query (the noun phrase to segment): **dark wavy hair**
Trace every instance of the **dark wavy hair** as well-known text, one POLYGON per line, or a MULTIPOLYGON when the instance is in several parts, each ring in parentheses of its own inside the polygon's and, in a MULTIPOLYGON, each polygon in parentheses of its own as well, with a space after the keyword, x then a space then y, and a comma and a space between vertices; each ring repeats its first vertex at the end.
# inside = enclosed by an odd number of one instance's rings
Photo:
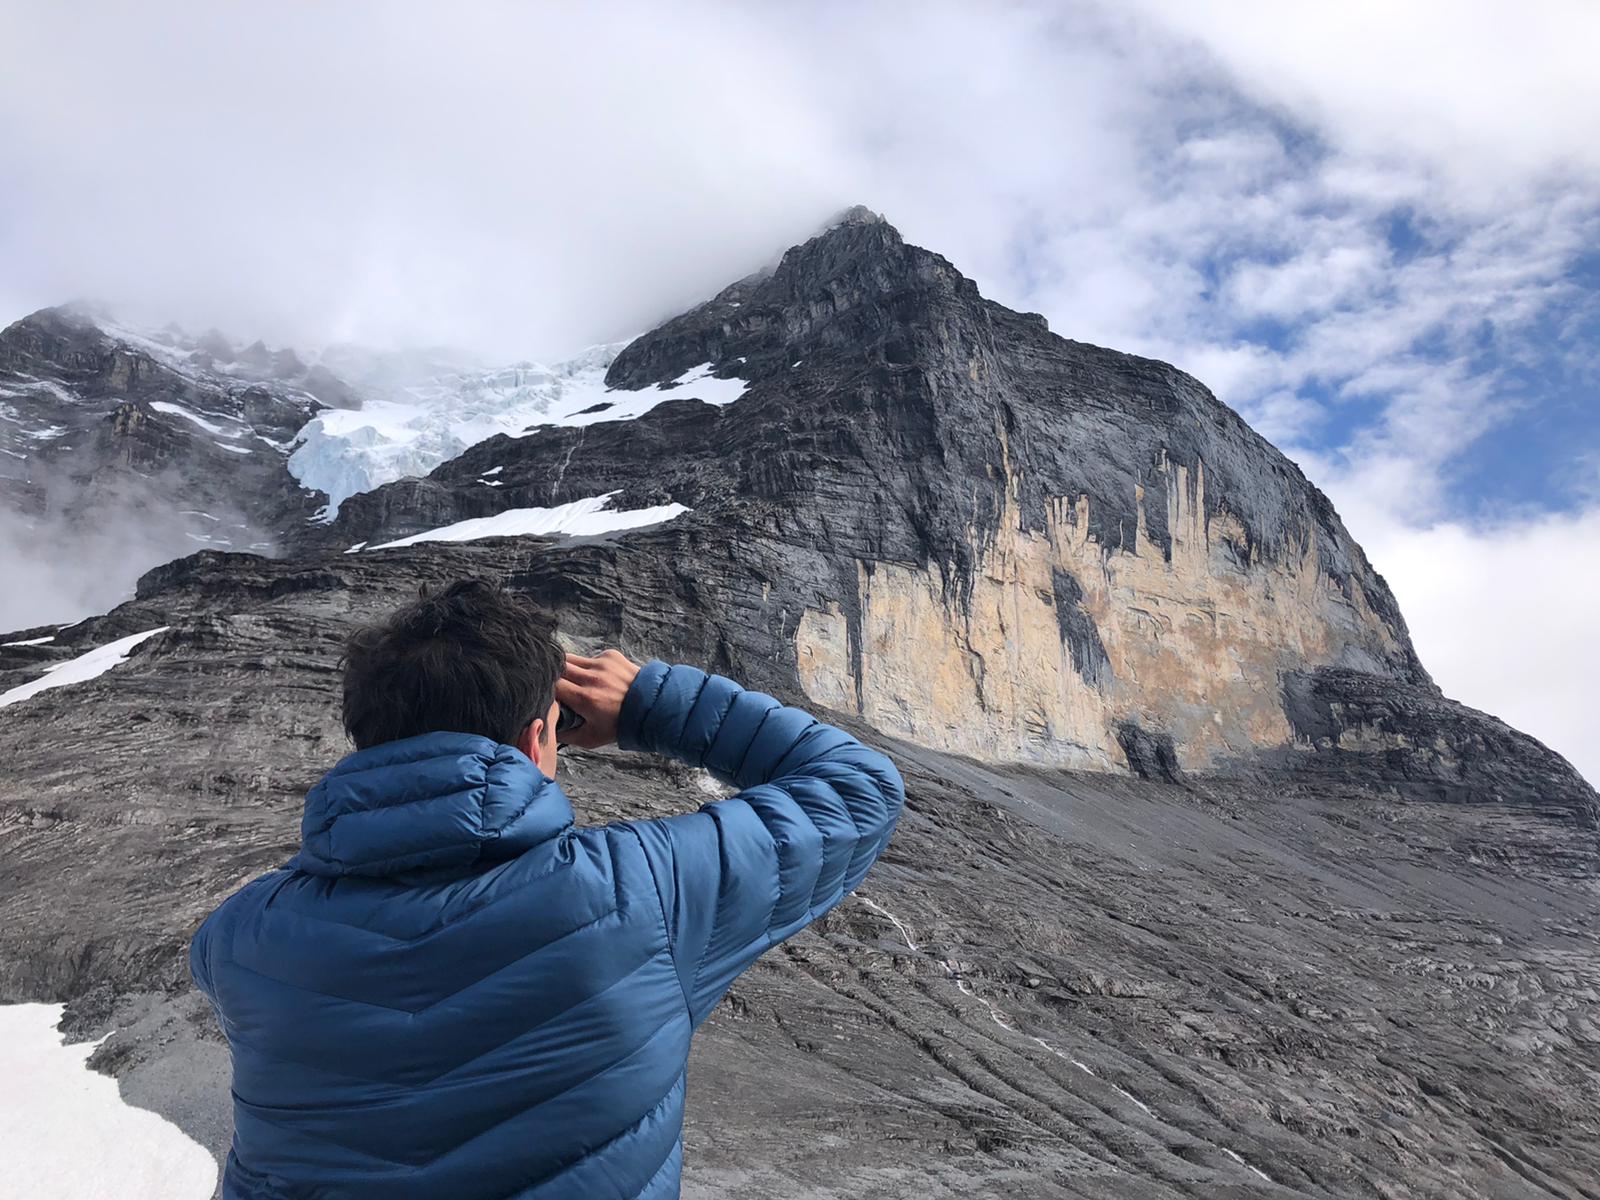
POLYGON ((564 661, 553 617, 526 598, 486 579, 464 579, 433 589, 423 586, 419 597, 378 622, 360 628, 348 638, 343 659, 343 724, 358 749, 430 732, 445 731, 480 735, 510 745, 532 721, 547 714, 564 661))

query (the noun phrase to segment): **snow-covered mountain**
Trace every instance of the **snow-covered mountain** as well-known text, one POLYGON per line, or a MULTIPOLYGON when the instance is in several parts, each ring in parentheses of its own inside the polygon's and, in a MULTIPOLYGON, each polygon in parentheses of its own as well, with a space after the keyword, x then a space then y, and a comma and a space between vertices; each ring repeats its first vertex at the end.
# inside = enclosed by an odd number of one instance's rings
POLYGON ((76 305, 41 310, 0 331, 0 494, 9 513, 33 520, 82 521, 105 515, 103 509, 131 510, 147 520, 190 526, 196 542, 241 547, 240 531, 254 529, 262 546, 270 544, 270 530, 296 502, 274 486, 303 424, 325 407, 358 403, 353 391, 322 368, 305 364, 291 349, 271 350, 259 342, 238 349, 213 330, 193 338, 174 326, 152 332, 121 325, 97 309, 76 305), (213 508, 225 508, 232 520, 224 526, 170 521, 175 516, 203 514, 213 508))
POLYGON ((637 417, 665 400, 690 393, 711 403, 730 403, 745 390, 742 380, 712 378, 709 364, 686 372, 668 384, 635 391, 607 388, 607 369, 627 342, 593 346, 573 359, 550 366, 526 361, 497 368, 459 368, 413 377, 389 371, 365 377, 358 389, 363 398, 359 408, 322 410, 301 431, 287 468, 304 487, 325 493, 329 497, 324 517, 330 520, 346 498, 407 476, 422 476, 472 446, 500 433, 517 437, 543 425, 578 426, 637 417))
POLYGON ((637 417, 665 400, 691 394, 717 405, 735 400, 745 387, 738 378, 714 379, 705 365, 648 388, 607 388, 606 372, 625 343, 596 346, 565 362, 488 365, 449 349, 388 353, 340 343, 312 353, 233 341, 215 329, 194 335, 175 325, 153 330, 121 323, 100 307, 72 305, 38 311, 0 331, 0 546, 32 582, 0 611, 0 624, 16 626, 71 619, 125 598, 144 570, 203 547, 273 553, 309 522, 331 520, 348 497, 405 477, 423 475, 496 433, 517 436, 544 425, 576 426, 637 417))

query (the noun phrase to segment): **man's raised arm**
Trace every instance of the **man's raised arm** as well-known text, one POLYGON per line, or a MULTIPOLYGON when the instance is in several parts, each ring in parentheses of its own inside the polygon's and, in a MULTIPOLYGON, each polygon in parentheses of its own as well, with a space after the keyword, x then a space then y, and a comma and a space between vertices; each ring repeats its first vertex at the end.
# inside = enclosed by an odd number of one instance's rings
MULTIPOLYGON (((765 695, 695 668, 652 661, 633 677, 616 711, 615 735, 623 749, 658 752, 709 772, 741 790, 733 797, 706 804, 696 813, 626 824, 641 840, 657 883, 679 974, 695 1024, 703 1020, 734 979, 764 951, 830 909, 859 884, 887 845, 904 801, 903 782, 890 760, 842 731, 765 695)), ((610 739, 608 705, 592 705, 590 691, 617 690, 627 659, 607 656, 576 661, 594 665, 587 685, 569 682, 557 695, 586 715, 602 706, 599 728, 584 727, 583 745, 610 739)))

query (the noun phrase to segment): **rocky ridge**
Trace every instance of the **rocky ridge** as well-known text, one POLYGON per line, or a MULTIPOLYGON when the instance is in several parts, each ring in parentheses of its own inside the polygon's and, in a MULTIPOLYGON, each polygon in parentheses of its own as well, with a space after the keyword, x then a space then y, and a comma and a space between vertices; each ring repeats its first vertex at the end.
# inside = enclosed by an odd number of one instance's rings
POLYGON ((399 352, 335 343, 303 357, 292 349, 236 344, 215 329, 194 337, 176 325, 147 330, 118 323, 101 306, 77 304, 41 310, 0 330, 0 544, 32 562, 97 560, 97 573, 78 584, 82 595, 54 596, 54 607, 76 616, 124 599, 143 570, 204 546, 272 553, 301 537, 305 525, 327 521, 346 496, 427 471, 487 437, 553 424, 574 426, 637 415, 667 396, 664 392, 609 393, 603 377, 622 344, 594 346, 553 366, 527 360, 494 366, 448 347, 399 352))

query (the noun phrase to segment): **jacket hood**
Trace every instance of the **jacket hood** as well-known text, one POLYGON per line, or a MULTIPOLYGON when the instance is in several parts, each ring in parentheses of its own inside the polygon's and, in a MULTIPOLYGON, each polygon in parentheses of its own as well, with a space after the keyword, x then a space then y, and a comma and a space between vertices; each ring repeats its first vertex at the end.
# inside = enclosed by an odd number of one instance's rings
POLYGON ((561 788, 518 749, 477 735, 435 732, 384 744, 353 753, 336 765, 306 796, 300 853, 287 865, 295 869, 322 876, 362 875, 375 876, 457 867, 512 858, 572 827, 573 808, 561 788))

